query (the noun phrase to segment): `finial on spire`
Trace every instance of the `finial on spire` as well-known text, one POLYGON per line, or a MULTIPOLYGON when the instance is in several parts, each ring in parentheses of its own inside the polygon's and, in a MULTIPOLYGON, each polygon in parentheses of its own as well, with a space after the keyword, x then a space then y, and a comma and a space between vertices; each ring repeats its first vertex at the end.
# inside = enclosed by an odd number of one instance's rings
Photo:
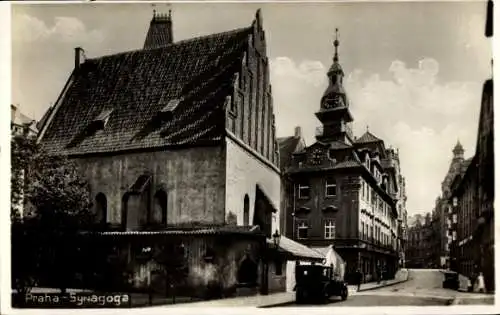
POLYGON ((369 132, 369 125, 366 125, 366 132, 369 132))
POLYGON ((335 38, 334 43, 335 51, 334 58, 334 62, 337 62, 338 60, 338 48, 339 44, 338 35, 339 31, 337 27, 335 30, 335 38))

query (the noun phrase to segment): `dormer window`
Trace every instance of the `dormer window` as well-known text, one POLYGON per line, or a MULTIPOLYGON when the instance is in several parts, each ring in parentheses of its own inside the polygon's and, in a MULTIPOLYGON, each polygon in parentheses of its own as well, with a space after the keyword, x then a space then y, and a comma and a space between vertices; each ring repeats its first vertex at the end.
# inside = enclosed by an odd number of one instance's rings
POLYGON ((173 113, 180 103, 182 99, 177 99, 177 98, 169 101, 160 111, 161 114, 164 115, 172 115, 173 113))
POLYGON ((113 109, 105 109, 101 111, 101 112, 92 122, 93 125, 98 129, 104 129, 108 122, 111 114, 113 111, 113 109))

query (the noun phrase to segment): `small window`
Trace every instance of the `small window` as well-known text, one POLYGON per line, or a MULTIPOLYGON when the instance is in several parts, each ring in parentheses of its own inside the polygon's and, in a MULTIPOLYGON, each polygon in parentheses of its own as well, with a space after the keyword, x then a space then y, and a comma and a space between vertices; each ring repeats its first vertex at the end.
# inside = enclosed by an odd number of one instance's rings
POLYGON ((337 188, 336 183, 334 179, 330 179, 326 181, 326 196, 329 197, 335 197, 337 194, 337 188))
POLYGON ((306 183, 300 183, 298 186, 298 190, 299 198, 301 198, 305 199, 310 198, 310 188, 308 184, 306 183))
POLYGON ((106 126, 113 111, 113 109, 103 109, 98 116, 94 119, 92 123, 98 128, 102 129, 106 126))
POLYGON ((306 222, 300 222, 297 228, 297 231, 298 239, 307 239, 308 237, 308 227, 306 222))
POLYGON ((181 102, 181 99, 170 99, 167 104, 161 109, 161 113, 164 114, 172 114, 181 102))
POLYGON ((325 220, 324 230, 325 234, 325 239, 334 239, 335 237, 335 220, 331 219, 329 220, 325 220))
POLYGON ((281 276, 283 271, 282 270, 283 264, 281 259, 277 258, 276 260, 275 258, 275 275, 280 276, 281 276))

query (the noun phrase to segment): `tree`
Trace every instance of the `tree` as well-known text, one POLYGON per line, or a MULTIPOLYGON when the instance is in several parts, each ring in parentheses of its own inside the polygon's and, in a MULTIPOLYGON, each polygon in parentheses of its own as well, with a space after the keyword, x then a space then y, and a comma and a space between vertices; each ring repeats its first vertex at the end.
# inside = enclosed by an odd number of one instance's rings
POLYGON ((90 210, 91 205, 88 184, 80 175, 76 166, 72 161, 63 156, 55 156, 45 153, 41 147, 36 143, 36 139, 20 135, 12 137, 11 146, 12 167, 11 188, 12 249, 13 269, 13 283, 19 290, 24 291, 35 283, 42 275, 50 274, 50 280, 58 284, 63 293, 73 271, 69 260, 73 257, 77 257, 76 252, 81 247, 70 242, 82 239, 76 234, 83 229, 92 229, 94 218, 90 210), (19 208, 28 204, 32 205, 33 211, 20 215, 19 208))

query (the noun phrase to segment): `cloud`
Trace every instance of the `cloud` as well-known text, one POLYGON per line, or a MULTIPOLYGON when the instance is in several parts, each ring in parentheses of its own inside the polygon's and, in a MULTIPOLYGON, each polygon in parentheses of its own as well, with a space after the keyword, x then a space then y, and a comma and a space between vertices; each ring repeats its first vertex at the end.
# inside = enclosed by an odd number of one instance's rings
POLYGON ((53 26, 50 27, 41 20, 35 17, 25 14, 23 14, 13 19, 13 37, 14 41, 25 42, 34 42, 47 40, 49 39, 59 41, 65 43, 89 43, 102 42, 104 37, 102 32, 98 30, 88 30, 83 22, 74 17, 55 17, 53 26))
MULTIPOLYGON (((398 59, 392 62, 385 73, 365 73, 361 68, 345 75, 344 84, 351 102, 351 108, 354 118, 354 132, 359 137, 369 124, 370 131, 385 141, 386 145, 399 148, 403 175, 407 177, 408 209, 409 213, 431 211, 436 197, 440 194, 440 186, 448 169, 452 156, 451 152, 458 138, 462 142, 468 156, 473 155, 475 146, 482 83, 464 82, 441 82, 439 75, 439 62, 431 58, 423 58, 413 69, 398 59)), ((293 126, 301 125, 308 145, 314 143, 314 128, 320 124, 313 114, 319 109, 319 101, 327 85, 326 74, 326 67, 317 61, 305 61, 297 63, 286 57, 273 59, 271 76, 275 109, 277 113, 277 136, 285 136, 293 134, 293 126)))

